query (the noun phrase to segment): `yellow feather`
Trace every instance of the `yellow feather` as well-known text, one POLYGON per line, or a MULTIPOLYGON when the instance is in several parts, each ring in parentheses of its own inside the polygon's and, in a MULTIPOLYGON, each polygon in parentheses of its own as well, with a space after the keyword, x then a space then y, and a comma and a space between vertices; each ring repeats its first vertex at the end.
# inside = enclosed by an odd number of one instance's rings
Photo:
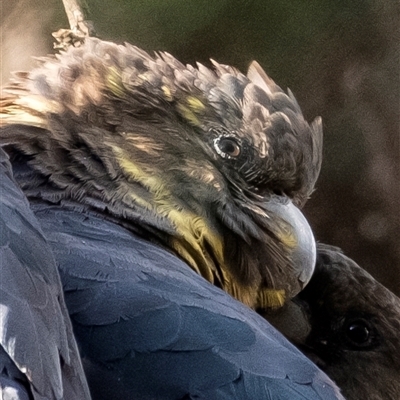
POLYGON ((257 308, 265 309, 266 308, 281 308, 284 304, 286 299, 286 295, 285 290, 267 289, 263 289, 259 290, 258 295, 258 301, 257 308))
POLYGON ((257 304, 257 287, 243 286, 234 280, 230 276, 230 274, 228 278, 228 271, 224 271, 225 273, 225 281, 223 285, 223 289, 232 296, 249 307, 252 308, 256 308, 257 304))
POLYGON ((167 101, 172 101, 173 99, 172 93, 169 87, 165 85, 163 85, 162 88, 162 90, 167 101))
POLYGON ((178 235, 171 239, 171 245, 181 257, 185 259, 192 268, 211 282, 214 282, 215 267, 213 261, 208 254, 206 248, 212 248, 214 257, 222 268, 227 268, 224 264, 223 249, 223 242, 219 234, 209 227, 205 218, 185 209, 180 208, 174 203, 172 194, 160 178, 145 172, 139 165, 128 158, 124 151, 114 145, 109 144, 115 154, 122 171, 132 180, 140 183, 148 189, 150 193, 154 196, 152 204, 140 200, 132 192, 131 199, 138 204, 143 206, 152 211, 157 215, 168 219, 175 227, 178 235))
POLYGON ((205 106, 201 101, 201 100, 193 96, 188 96, 186 100, 190 109, 193 111, 198 113, 203 111, 204 109, 205 111, 205 106))
POLYGON ((114 67, 109 67, 108 70, 108 74, 106 77, 106 85, 109 90, 116 96, 122 98, 125 94, 125 90, 123 85, 120 71, 116 70, 118 69, 114 67))
POLYGON ((298 246, 298 242, 297 238, 293 233, 293 231, 289 228, 285 227, 281 225, 281 229, 275 232, 280 241, 289 249, 293 249, 297 247, 298 246))
POLYGON ((198 118, 192 110, 187 106, 183 104, 178 104, 177 106, 178 110, 184 118, 194 125, 196 126, 200 126, 200 122, 198 118))
MULTIPOLYGON (((221 283, 224 290, 237 299, 252 308, 277 308, 283 306, 286 297, 285 290, 268 289, 242 285, 237 282, 231 275, 228 267, 224 262, 223 238, 209 226, 206 219, 174 204, 173 195, 161 179, 147 172, 136 163, 130 159, 124 150, 113 145, 109 144, 115 154, 121 168, 128 178, 140 183, 147 188, 154 197, 151 204, 138 197, 133 193, 129 194, 133 201, 158 215, 168 219, 176 229, 177 235, 171 238, 170 245, 190 266, 194 270, 213 284, 217 278, 221 283), (217 263, 219 268, 217 269, 207 250, 213 248, 213 256, 217 263)), ((284 232, 280 239, 286 243, 293 244, 296 239, 288 233, 284 232)))

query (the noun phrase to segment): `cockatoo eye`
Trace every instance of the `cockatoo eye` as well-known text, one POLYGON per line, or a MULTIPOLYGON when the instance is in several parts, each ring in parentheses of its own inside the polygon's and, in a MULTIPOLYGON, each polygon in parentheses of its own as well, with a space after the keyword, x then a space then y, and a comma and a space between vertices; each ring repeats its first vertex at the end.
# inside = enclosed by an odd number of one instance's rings
POLYGON ((351 349, 356 350, 367 350, 374 347, 379 344, 378 335, 375 328, 370 322, 363 318, 350 318, 345 321, 343 328, 345 337, 347 342, 351 349))
POLYGON ((226 158, 237 158, 241 153, 241 147, 236 138, 221 136, 223 137, 219 137, 214 140, 214 147, 216 151, 221 157, 226 158))

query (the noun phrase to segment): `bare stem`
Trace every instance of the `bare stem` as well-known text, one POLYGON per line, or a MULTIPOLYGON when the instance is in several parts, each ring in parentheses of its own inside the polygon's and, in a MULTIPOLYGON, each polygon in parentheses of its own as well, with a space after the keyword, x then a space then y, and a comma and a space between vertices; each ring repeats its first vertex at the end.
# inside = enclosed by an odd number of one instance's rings
POLYGON ((58 42, 53 46, 58 49, 66 49, 70 46, 78 47, 83 43, 88 36, 93 36, 94 34, 92 23, 85 18, 84 7, 84 0, 63 0, 64 7, 69 21, 70 29, 61 29, 58 31, 53 33, 53 35, 58 42))
POLYGON ((85 16, 83 11, 82 2, 81 0, 63 0, 64 7, 69 21, 70 28, 73 32, 80 29, 80 25, 85 23, 85 16))

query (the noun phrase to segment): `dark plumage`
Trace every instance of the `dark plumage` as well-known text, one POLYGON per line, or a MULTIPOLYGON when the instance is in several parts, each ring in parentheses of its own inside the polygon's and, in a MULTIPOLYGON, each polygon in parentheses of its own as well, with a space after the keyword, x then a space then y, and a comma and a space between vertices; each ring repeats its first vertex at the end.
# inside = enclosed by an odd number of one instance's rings
POLYGON ((230 399, 342 399, 333 383, 265 321, 251 310, 205 280, 168 251, 146 241, 119 225, 99 217, 83 214, 54 205, 34 204, 36 219, 21 192, 12 179, 8 162, 2 153, 1 197, 2 237, 0 304, 8 313, 1 313, 2 345, 5 352, 0 348, 0 385, 2 398, 19 399, 84 399, 89 398, 65 309, 54 257, 59 266, 68 308, 80 346, 85 369, 94 399, 230 399), (48 299, 43 308, 39 302, 44 296, 48 299), (17 365, 9 358, 10 353, 17 365))
POLYGON ((144 240, 121 226, 98 217, 84 215, 55 206, 36 206, 35 211, 58 261, 67 304, 77 339, 80 344, 85 370, 95 400, 116 398, 153 399, 163 400, 178 399, 278 399, 297 400, 336 399, 341 397, 329 379, 256 313, 198 275, 174 255, 156 245, 144 240))
POLYGON ((311 276, 315 258, 315 247, 310 228, 302 215, 293 204, 303 205, 312 191, 320 169, 322 140, 321 123, 319 119, 309 126, 292 94, 286 95, 255 62, 251 65, 247 77, 231 67, 214 63, 215 72, 199 64, 198 69, 182 64, 168 54, 162 53, 154 57, 131 45, 121 46, 89 38, 81 48, 73 48, 54 59, 45 59, 37 69, 27 74, 18 74, 1 104, 3 127, 0 143, 9 145, 19 152, 19 163, 28 165, 30 169, 15 173, 28 198, 99 213, 171 249, 208 280, 252 307, 278 306, 301 290, 311 276))
POLYGON ((215 63, 215 72, 204 67, 185 66, 166 53, 152 57, 138 48, 88 39, 83 46, 44 62, 29 74, 18 74, 1 106, 3 126, 0 132, 0 142, 11 154, 15 176, 27 196, 58 263, 68 309, 94 399, 126 398, 143 399, 341 399, 339 391, 331 381, 265 321, 242 302, 254 308, 278 307, 302 289, 312 274, 315 258, 315 244, 310 228, 298 208, 311 193, 320 168, 322 139, 319 119, 310 126, 306 123, 292 94, 287 95, 253 62, 247 77, 232 68, 215 63))
POLYGON ((318 249, 316 270, 309 284, 297 297, 292 305, 279 315, 269 319, 308 356, 330 376, 339 386, 347 400, 367 399, 372 400, 398 400, 400 395, 400 299, 379 283, 370 275, 335 247, 319 244, 318 249))
POLYGON ((0 398, 6 400, 32 400, 45 399, 84 400, 90 398, 89 393, 65 304, 61 284, 53 254, 45 239, 39 224, 29 207, 28 201, 12 177, 11 166, 5 153, 0 148, 0 329, 0 398))

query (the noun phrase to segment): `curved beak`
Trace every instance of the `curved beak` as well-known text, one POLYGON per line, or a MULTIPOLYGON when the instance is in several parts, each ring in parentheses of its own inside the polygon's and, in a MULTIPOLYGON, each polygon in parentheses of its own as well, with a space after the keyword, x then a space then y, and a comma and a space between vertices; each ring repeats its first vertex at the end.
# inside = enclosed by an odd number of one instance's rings
POLYGON ((262 203, 262 207, 274 222, 269 224, 269 228, 280 241, 287 252, 289 265, 275 277, 274 287, 278 290, 285 290, 285 298, 290 299, 297 295, 307 284, 311 278, 315 269, 316 257, 316 244, 312 230, 302 212, 288 199, 273 196, 270 201, 262 203))

